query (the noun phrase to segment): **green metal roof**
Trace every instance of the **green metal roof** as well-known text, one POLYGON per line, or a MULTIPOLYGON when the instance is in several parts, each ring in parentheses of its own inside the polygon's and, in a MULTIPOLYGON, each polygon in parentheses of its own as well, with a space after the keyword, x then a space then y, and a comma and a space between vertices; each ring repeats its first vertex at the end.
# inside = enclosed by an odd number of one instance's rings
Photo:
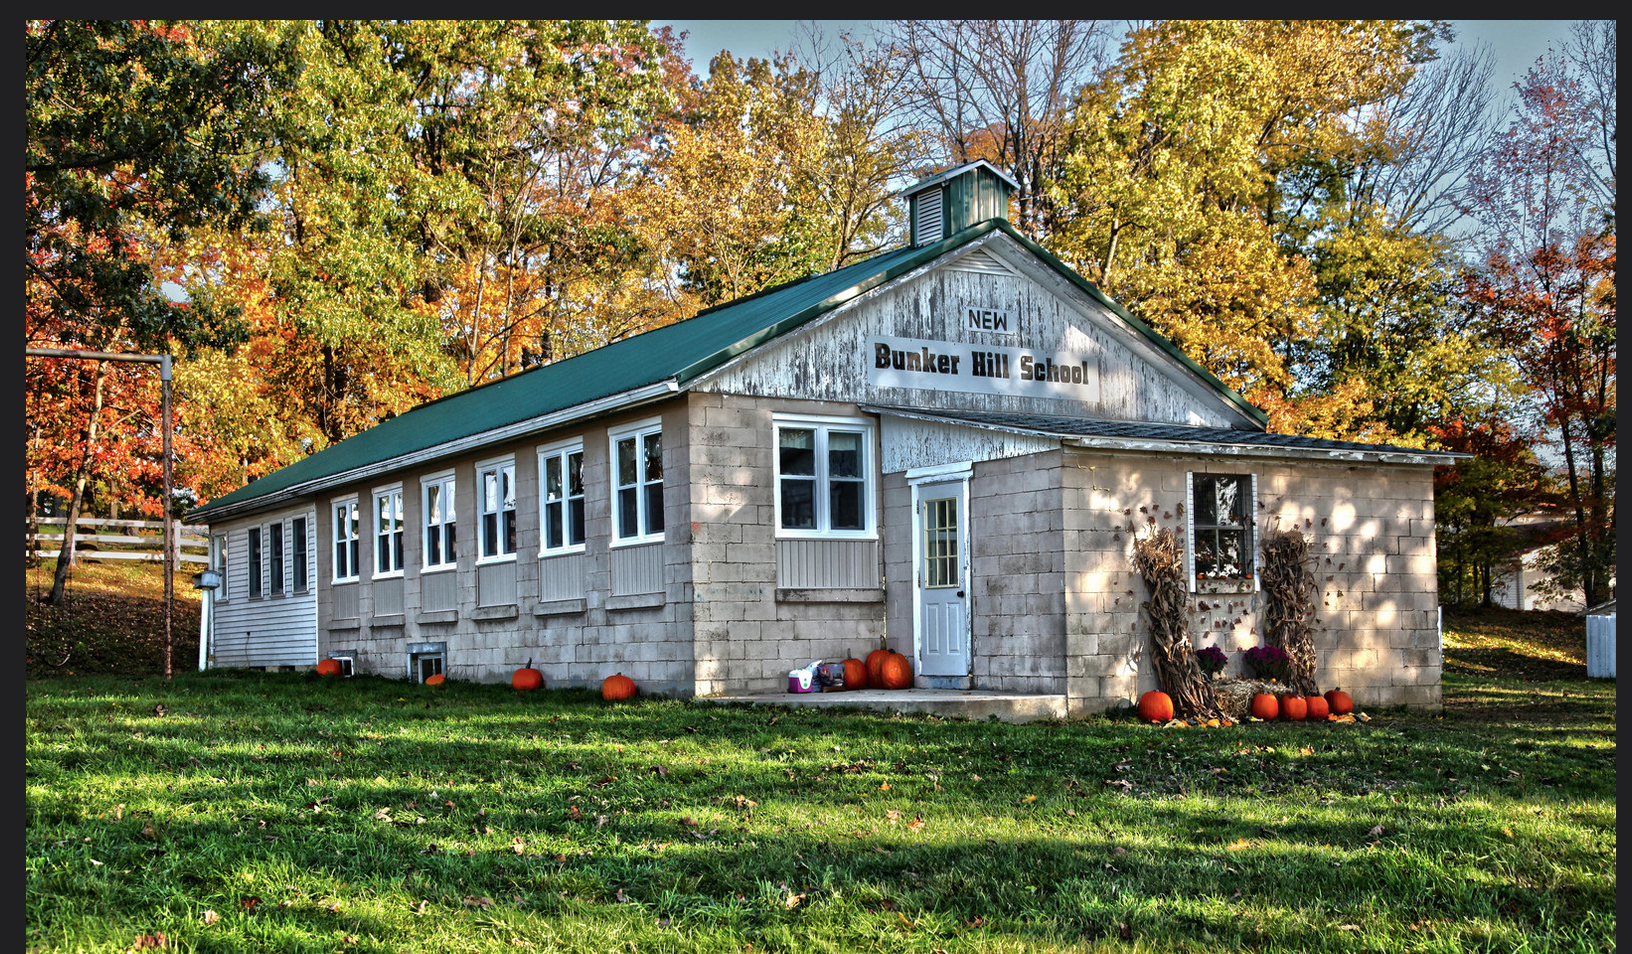
POLYGON ((431 401, 274 472, 192 511, 187 519, 204 522, 226 512, 255 509, 254 501, 294 494, 371 466, 666 381, 681 386, 735 357, 776 338, 866 292, 994 230, 1002 230, 1129 323, 1260 422, 1267 417, 1080 276, 1001 219, 991 219, 931 245, 894 250, 824 274, 782 285, 702 312, 693 317, 585 353, 431 401))

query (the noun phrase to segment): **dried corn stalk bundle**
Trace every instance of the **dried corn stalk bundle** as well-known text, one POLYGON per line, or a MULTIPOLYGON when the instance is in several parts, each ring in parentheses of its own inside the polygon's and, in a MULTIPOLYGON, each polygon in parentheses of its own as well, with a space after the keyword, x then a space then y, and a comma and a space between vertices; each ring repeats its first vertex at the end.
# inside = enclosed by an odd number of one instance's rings
POLYGON ((1262 544, 1263 561, 1261 583, 1265 598, 1264 624, 1266 644, 1279 647, 1287 652, 1292 664, 1291 683, 1304 696, 1319 694, 1315 678, 1315 658, 1312 633, 1316 619, 1316 596, 1318 589, 1307 540, 1298 528, 1270 532, 1262 544))
POLYGON ((1208 680, 1201 671, 1187 629, 1187 594, 1183 563, 1174 535, 1166 528, 1135 541, 1133 564, 1151 592, 1150 598, 1141 604, 1141 611, 1152 633, 1154 646, 1153 661, 1159 684, 1172 699, 1176 713, 1183 718, 1215 718, 1221 715, 1208 680))

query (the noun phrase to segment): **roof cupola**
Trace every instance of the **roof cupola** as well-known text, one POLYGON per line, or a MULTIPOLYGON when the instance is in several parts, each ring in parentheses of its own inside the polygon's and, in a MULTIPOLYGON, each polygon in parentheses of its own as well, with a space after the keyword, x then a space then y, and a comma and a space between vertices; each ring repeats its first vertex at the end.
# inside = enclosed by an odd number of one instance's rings
POLYGON ((973 225, 992 218, 1007 219, 1009 198, 1018 187, 1014 180, 984 160, 978 160, 931 176, 903 190, 909 208, 911 245, 916 247, 935 243, 973 225))

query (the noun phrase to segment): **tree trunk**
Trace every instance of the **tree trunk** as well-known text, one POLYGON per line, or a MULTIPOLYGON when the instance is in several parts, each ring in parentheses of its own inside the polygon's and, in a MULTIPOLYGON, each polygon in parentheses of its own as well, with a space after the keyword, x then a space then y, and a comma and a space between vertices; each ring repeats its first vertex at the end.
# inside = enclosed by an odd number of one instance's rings
POLYGON ((97 361, 95 365, 95 377, 93 405, 85 433, 85 441, 76 476, 65 526, 63 543, 58 558, 52 590, 48 599, 49 605, 62 606, 65 600, 66 581, 70 566, 75 557, 75 530, 90 472, 94 447, 99 434, 99 422, 108 372, 106 362, 97 361))

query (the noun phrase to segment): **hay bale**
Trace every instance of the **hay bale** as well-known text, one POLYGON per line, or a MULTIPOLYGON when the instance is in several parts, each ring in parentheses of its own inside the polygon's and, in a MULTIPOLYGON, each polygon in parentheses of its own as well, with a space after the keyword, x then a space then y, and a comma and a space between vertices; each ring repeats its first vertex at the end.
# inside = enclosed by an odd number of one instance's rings
POLYGON ((1293 687, 1275 681, 1236 677, 1212 681, 1214 695, 1223 711, 1232 718, 1239 720, 1249 715, 1252 696, 1261 693, 1267 693, 1279 697, 1294 693, 1293 687))

